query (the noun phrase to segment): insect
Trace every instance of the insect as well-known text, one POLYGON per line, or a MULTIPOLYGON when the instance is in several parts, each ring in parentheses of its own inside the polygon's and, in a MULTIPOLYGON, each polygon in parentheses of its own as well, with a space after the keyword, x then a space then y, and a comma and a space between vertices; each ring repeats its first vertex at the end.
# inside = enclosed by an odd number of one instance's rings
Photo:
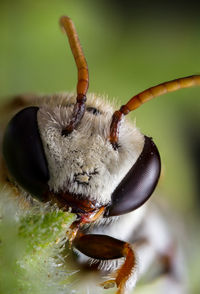
POLYGON ((87 262, 91 257, 104 272, 110 273, 109 278, 100 285, 106 289, 117 286, 116 293, 121 294, 131 291, 140 277, 147 271, 153 260, 159 257, 162 261, 163 270, 167 274, 175 275, 171 242, 168 232, 162 219, 152 204, 145 204, 156 188, 160 176, 161 164, 159 152, 152 139, 140 133, 136 126, 126 121, 125 116, 129 113, 154 97, 183 88, 200 85, 200 75, 195 75, 166 82, 150 88, 134 96, 117 111, 100 97, 93 94, 87 94, 89 83, 88 67, 73 23, 69 17, 63 16, 59 21, 68 38, 78 71, 77 95, 69 94, 58 94, 50 96, 38 96, 32 95, 18 97, 8 105, 9 112, 14 114, 4 131, 1 164, 1 180, 8 181, 19 191, 25 191, 40 201, 57 203, 60 208, 66 211, 70 210, 77 215, 76 221, 72 224, 68 242, 79 252, 78 262, 87 262))

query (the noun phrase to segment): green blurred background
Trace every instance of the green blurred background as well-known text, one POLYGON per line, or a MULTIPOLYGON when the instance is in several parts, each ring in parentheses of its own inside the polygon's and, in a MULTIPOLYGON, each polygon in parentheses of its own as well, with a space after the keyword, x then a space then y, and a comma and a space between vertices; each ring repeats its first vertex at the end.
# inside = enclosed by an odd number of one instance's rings
MULTIPOLYGON (((0 0, 0 34, 1 38, 0 53, 0 81, 1 91, 0 95, 2 100, 15 94, 25 93, 53 93, 63 91, 75 91, 77 79, 76 67, 65 36, 61 32, 58 23, 60 16, 64 14, 70 16, 75 24, 88 62, 90 77, 90 92, 106 94, 112 100, 114 96, 118 104, 124 103, 135 94, 153 85, 179 77, 200 73, 200 23, 198 2, 192 1, 188 3, 174 1, 173 5, 169 2, 138 1, 137 4, 130 0, 121 1, 117 0, 100 1, 88 0, 34 0, 0 0)), ((198 226, 200 207, 199 195, 200 191, 200 136, 199 132, 200 120, 200 88, 190 88, 166 95, 153 100, 134 112, 130 116, 137 119, 137 124, 144 133, 153 137, 160 150, 163 166, 163 175, 160 185, 161 197, 168 200, 173 211, 185 219, 186 235, 189 245, 189 278, 193 293, 197 293, 199 288, 198 265, 199 230, 198 226)))

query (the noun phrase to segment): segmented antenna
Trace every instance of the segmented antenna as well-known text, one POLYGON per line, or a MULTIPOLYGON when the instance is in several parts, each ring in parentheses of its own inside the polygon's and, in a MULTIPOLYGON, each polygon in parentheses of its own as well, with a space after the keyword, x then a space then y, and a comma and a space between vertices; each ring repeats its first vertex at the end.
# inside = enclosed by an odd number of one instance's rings
POLYGON ((127 104, 123 105, 119 110, 114 112, 110 128, 110 141, 113 146, 114 150, 115 149, 117 148, 118 140, 119 133, 120 123, 124 115, 127 115, 130 111, 134 110, 140 106, 144 103, 154 98, 155 97, 162 95, 166 93, 175 91, 179 89, 186 88, 198 85, 200 85, 200 75, 192 75, 194 76, 189 76, 162 83, 156 86, 150 88, 134 96, 129 100, 127 104))
POLYGON ((77 66, 78 72, 77 95, 77 100, 73 110, 73 112, 71 120, 66 128, 62 131, 62 135, 66 135, 72 132, 78 123, 79 123, 83 116, 85 111, 86 94, 89 86, 89 76, 87 63, 83 53, 77 33, 74 25, 71 19, 67 16, 62 16, 60 19, 60 24, 66 34, 67 34, 70 46, 77 66))

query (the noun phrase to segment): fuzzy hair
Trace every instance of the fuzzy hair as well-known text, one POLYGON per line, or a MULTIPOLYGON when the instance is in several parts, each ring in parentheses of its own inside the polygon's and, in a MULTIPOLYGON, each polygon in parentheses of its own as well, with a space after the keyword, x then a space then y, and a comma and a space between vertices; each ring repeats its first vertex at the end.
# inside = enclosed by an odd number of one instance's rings
POLYGON ((114 150, 108 139, 110 130, 110 125, 114 111, 113 107, 102 99, 93 94, 88 95, 88 101, 86 107, 86 111, 79 125, 72 133, 67 136, 61 136, 62 131, 67 125, 71 118, 74 104, 76 101, 76 96, 71 94, 60 95, 41 99, 38 114, 38 123, 48 165, 50 175, 49 186, 51 191, 55 192, 66 191, 76 194, 82 194, 90 200, 94 200, 103 205, 108 204, 111 199, 111 194, 126 174, 136 161, 142 151, 144 143, 144 137, 135 126, 130 124, 124 120, 121 125, 119 137, 119 147, 117 151, 114 150), (98 115, 94 115, 89 111, 87 111, 88 107, 94 107, 99 111, 98 115))

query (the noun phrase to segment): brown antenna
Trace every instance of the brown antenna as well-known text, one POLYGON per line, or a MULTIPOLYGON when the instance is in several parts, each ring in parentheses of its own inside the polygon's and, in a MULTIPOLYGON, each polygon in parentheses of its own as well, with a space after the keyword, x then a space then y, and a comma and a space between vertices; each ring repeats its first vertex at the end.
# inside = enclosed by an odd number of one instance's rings
POLYGON ((60 24, 66 34, 67 34, 70 46, 77 66, 78 72, 77 95, 77 100, 73 110, 72 118, 68 125, 62 132, 63 135, 66 135, 72 132, 78 123, 79 123, 83 116, 85 111, 86 94, 88 89, 89 83, 89 76, 87 63, 83 53, 77 33, 74 25, 71 19, 67 16, 62 16, 60 19, 60 24))
POLYGON ((167 82, 162 83, 156 86, 150 88, 134 96, 130 99, 126 105, 121 106, 120 110, 114 112, 112 119, 110 130, 110 141, 113 146, 114 150, 115 149, 117 148, 119 132, 120 124, 121 121, 123 116, 128 114, 130 111, 134 110, 140 106, 144 103, 150 100, 155 97, 162 95, 166 93, 175 91, 179 89, 186 88, 198 85, 200 85, 200 75, 192 75, 194 76, 190 76, 177 79, 167 82))

